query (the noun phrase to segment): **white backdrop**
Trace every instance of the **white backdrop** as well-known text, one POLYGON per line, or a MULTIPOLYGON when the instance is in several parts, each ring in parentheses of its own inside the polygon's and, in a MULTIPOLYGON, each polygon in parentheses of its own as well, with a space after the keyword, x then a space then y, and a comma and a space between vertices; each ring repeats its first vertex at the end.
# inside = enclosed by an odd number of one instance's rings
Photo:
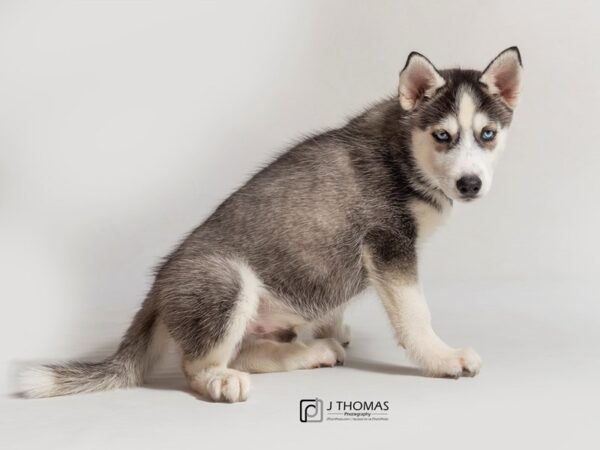
POLYGON ((456 207, 449 224, 429 243, 422 268, 427 286, 458 281, 589 280, 598 275, 600 215, 598 209, 600 71, 598 2, 496 1, 320 1, 184 2, 166 1, 55 2, 3 1, 0 5, 0 245, 2 362, 59 356, 75 349, 79 339, 103 324, 91 311, 133 310, 141 301, 151 281, 151 269, 173 246, 255 170, 303 135, 338 125, 370 103, 395 91, 398 73, 411 49, 421 51, 440 67, 457 66, 483 68, 500 50, 515 44, 521 48, 525 70, 524 88, 506 154, 500 165, 491 194, 482 202, 456 207))

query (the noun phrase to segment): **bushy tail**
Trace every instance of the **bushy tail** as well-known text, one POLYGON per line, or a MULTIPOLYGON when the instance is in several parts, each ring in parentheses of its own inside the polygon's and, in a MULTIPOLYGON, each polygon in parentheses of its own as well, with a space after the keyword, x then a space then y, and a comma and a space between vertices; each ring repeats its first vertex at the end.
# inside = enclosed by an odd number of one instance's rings
POLYGON ((83 362, 72 362, 39 366, 27 369, 21 378, 22 394, 28 398, 36 398, 56 396, 137 386, 143 383, 144 375, 160 351, 165 337, 162 330, 155 310, 150 304, 150 299, 147 300, 135 316, 116 353, 104 361, 95 363, 83 362))

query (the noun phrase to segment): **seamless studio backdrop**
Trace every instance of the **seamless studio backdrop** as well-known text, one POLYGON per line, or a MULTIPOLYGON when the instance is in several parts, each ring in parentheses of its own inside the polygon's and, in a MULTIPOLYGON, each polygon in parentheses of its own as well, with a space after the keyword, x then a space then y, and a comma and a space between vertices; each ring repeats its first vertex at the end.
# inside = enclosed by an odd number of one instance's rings
POLYGON ((0 4, 0 284, 3 311, 0 315, 0 385, 5 395, 0 401, 0 445, 4 448, 79 448, 134 447, 152 436, 146 448, 192 443, 201 429, 206 441, 261 443, 256 424, 277 425, 275 433, 299 433, 322 443, 348 438, 355 445, 371 442, 460 444, 462 448, 484 442, 486 448, 507 446, 510 437, 495 437, 500 424, 522 442, 555 447, 591 443, 592 398, 597 395, 599 325, 598 254, 600 248, 598 110, 600 102, 599 5, 592 1, 320 1, 182 2, 176 1, 78 2, 4 1, 0 4), (518 44, 525 67, 522 99, 490 195, 474 204, 456 205, 448 223, 427 244, 420 268, 435 327, 452 346, 472 345, 485 360, 481 376, 471 380, 434 380, 420 377, 395 344, 379 300, 371 290, 350 306, 348 321, 355 331, 347 368, 253 377, 253 393, 246 405, 211 405, 188 394, 175 369, 167 367, 155 388, 28 402, 14 397, 16 371, 29 362, 105 355, 113 349, 150 285, 152 268, 226 197, 260 167, 307 134, 340 125, 370 103, 396 92, 398 74, 409 52, 416 49, 441 68, 456 66, 483 69, 500 50, 518 44), (393 408, 390 422, 378 424, 321 424, 307 435, 297 422, 297 400, 308 396, 329 399, 390 400, 393 408), (26 432, 33 420, 38 427, 36 434, 26 432))

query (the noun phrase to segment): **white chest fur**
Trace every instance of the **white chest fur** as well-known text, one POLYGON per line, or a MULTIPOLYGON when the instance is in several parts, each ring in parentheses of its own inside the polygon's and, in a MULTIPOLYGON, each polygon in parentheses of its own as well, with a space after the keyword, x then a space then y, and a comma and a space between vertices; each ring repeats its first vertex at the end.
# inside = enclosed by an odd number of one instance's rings
POLYGON ((438 209, 426 202, 420 200, 416 200, 411 203, 411 208, 417 224, 418 242, 420 244, 430 236, 431 236, 438 227, 443 224, 448 216, 452 206, 445 200, 442 204, 442 209, 438 209))

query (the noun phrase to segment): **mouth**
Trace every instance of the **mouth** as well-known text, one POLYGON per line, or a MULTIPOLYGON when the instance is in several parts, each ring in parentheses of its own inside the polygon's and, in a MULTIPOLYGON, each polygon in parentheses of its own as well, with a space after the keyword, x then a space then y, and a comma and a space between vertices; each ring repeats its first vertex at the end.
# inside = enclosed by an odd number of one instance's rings
POLYGON ((458 196, 457 200, 467 203, 471 202, 480 198, 480 195, 461 195, 459 196, 458 196))
POLYGON ((489 191, 482 186, 480 189, 463 192, 460 192, 456 185, 456 182, 452 181, 451 183, 443 182, 447 180, 444 180, 439 183, 439 188, 448 199, 459 202, 464 203, 469 203, 484 197, 487 193, 489 191))
POLYGON ((441 189, 444 193, 449 199, 463 203, 469 203, 479 199, 485 195, 480 192, 475 194, 463 194, 459 193, 456 189, 447 189, 449 190, 441 189))

